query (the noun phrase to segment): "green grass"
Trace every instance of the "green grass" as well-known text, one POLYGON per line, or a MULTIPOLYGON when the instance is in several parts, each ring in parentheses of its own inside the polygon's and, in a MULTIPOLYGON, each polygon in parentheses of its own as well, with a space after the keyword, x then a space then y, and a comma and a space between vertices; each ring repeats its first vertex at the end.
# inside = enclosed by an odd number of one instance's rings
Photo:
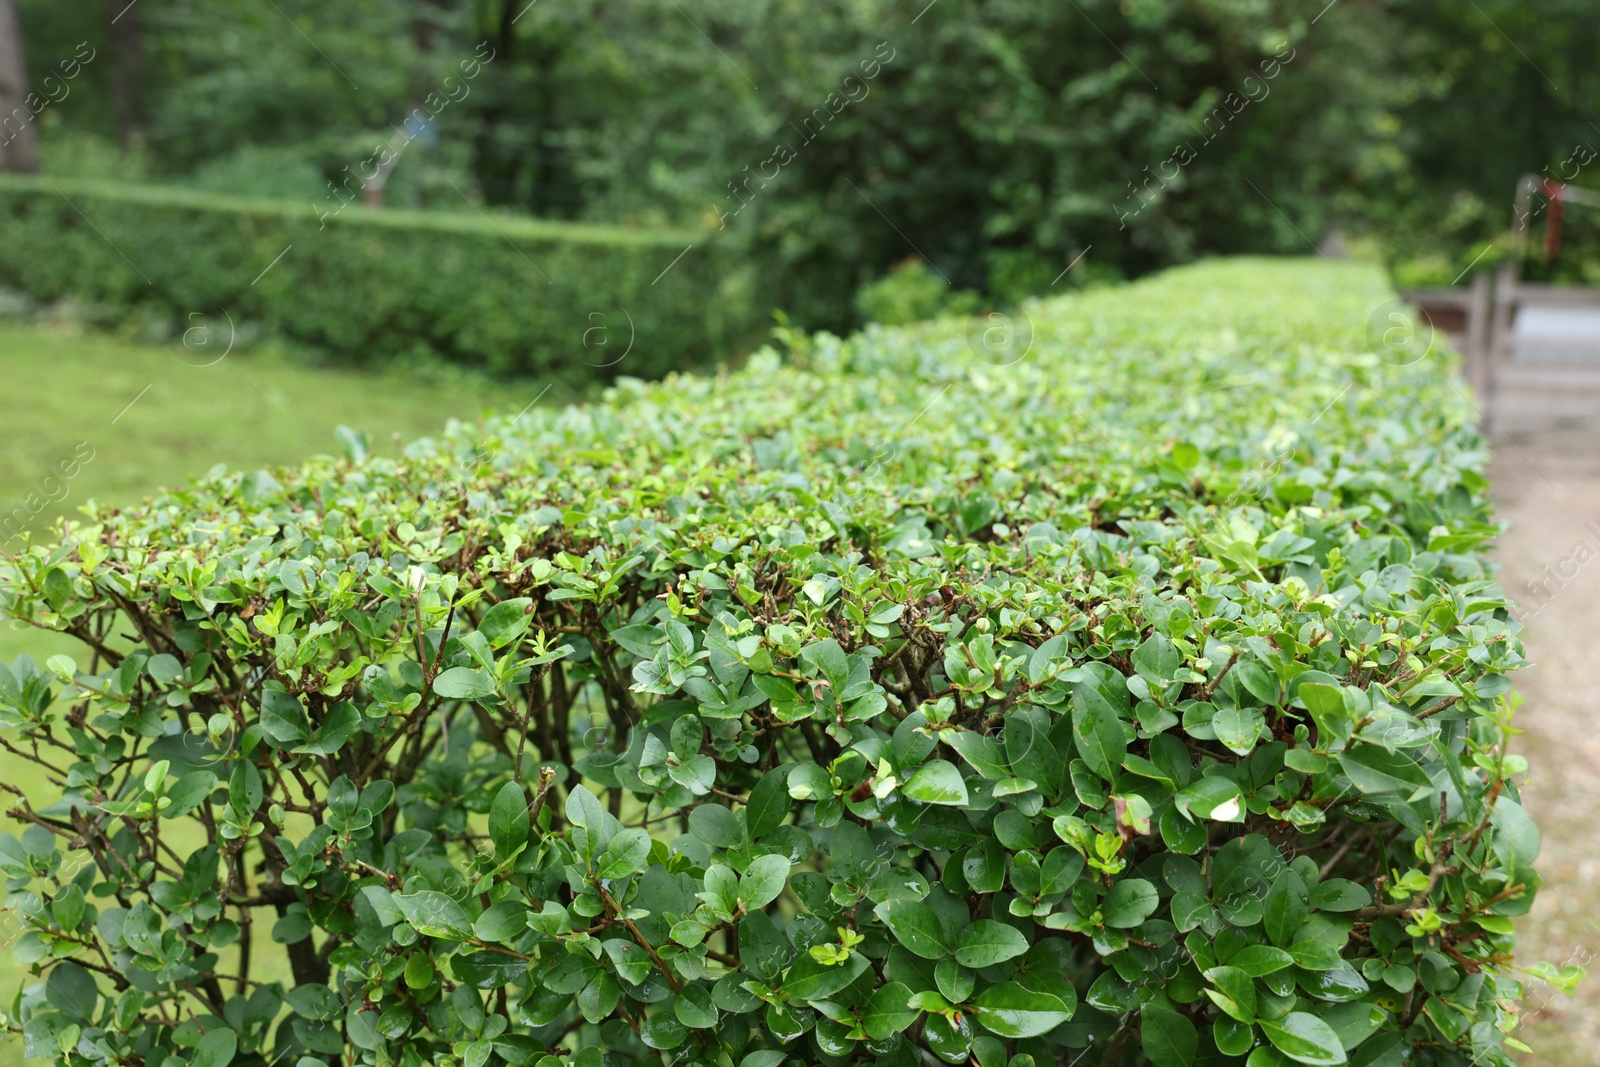
MULTIPOLYGON (((531 403, 545 386, 537 381, 508 384, 461 376, 434 383, 398 374, 375 374, 317 368, 275 355, 234 352, 213 366, 194 366, 207 359, 178 345, 158 347, 65 329, 0 324, 4 377, 0 390, 0 540, 12 537, 3 523, 23 507, 34 539, 49 537, 53 524, 91 500, 112 505, 131 503, 219 464, 245 469, 294 463, 318 451, 340 454, 335 428, 341 424, 365 431, 374 451, 393 450, 394 442, 438 431, 450 418, 474 418, 487 410, 516 411, 531 403), (58 464, 88 455, 71 478, 62 478, 58 464)), ((0 623, 0 660, 77 652, 76 641, 0 623)), ((34 797, 41 796, 38 768, 0 752, 0 779, 34 797)), ((0 1004, 32 978, 0 950, 0 1004)), ((0 1062, 14 1062, 21 1049, 20 1040, 0 1038, 0 1062)), ((15 830, 14 821, 0 813, 0 829, 15 830)))

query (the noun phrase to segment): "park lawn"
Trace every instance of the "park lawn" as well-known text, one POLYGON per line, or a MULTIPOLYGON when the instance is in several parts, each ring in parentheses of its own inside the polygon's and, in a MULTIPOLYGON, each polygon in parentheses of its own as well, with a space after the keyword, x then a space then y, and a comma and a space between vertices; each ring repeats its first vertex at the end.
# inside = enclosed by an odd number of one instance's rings
MULTIPOLYGON (((341 453, 335 428, 342 424, 365 432, 374 451, 393 450, 395 441, 437 432, 451 418, 472 419, 489 410, 517 412, 541 395, 543 382, 502 383, 463 375, 432 382, 401 374, 322 369, 276 355, 234 353, 212 366, 194 366, 205 359, 178 346, 158 347, 70 330, 0 324, 0 539, 13 549, 19 544, 4 525, 22 507, 34 539, 49 536, 54 523, 90 500, 108 504, 132 503, 221 463, 238 469, 291 464, 317 452, 341 453), (61 477, 64 460, 73 476, 61 477)), ((59 653, 83 656, 78 642, 0 622, 0 661, 27 654, 40 659, 59 653)), ((44 785, 37 767, 0 751, 0 780, 38 798, 44 785)), ((0 1003, 8 1004, 19 986, 33 980, 0 948, 0 1003)), ((0 1036, 0 1063, 20 1057, 20 1039, 0 1036)), ((0 813, 0 831, 16 831, 14 821, 0 813)), ((259 923, 254 936, 266 941, 271 924, 259 923)), ((549 404, 562 392, 558 386, 542 399, 549 404)), ((0 804, 1 813, 16 801, 8 794, 0 804)), ((9 944, 12 931, 0 929, 0 939, 9 944)))

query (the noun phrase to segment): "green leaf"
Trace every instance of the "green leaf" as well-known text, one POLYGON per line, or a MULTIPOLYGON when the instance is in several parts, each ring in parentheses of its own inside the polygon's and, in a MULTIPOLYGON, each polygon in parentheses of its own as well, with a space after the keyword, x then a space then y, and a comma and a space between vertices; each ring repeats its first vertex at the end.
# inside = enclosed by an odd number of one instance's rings
POLYGON ((1073 1012, 1056 996, 1031 991, 1014 982, 1005 982, 986 989, 972 1002, 978 1020, 986 1029, 1003 1038, 1024 1038, 1040 1036, 1069 1020, 1073 1012))
POLYGON ((1291 953, 1283 949, 1265 945, 1248 945, 1228 959, 1228 965, 1242 971, 1252 978, 1274 973, 1292 965, 1296 961, 1291 953))
POLYGON ((497 857, 503 861, 508 859, 527 842, 530 832, 527 795, 520 782, 512 781, 504 784, 496 794, 489 815, 489 832, 497 857))
POLYGON ((828 679, 834 698, 838 699, 845 687, 849 674, 849 665, 846 655, 837 641, 832 638, 828 638, 808 646, 801 650, 801 657, 814 665, 828 679))
POLYGON ((703 900, 715 908, 725 912, 730 916, 737 911, 738 899, 738 877, 731 867, 724 864, 713 864, 706 870, 703 882, 703 891, 699 894, 703 900))
POLYGON ((528 629, 533 617, 531 613, 532 598, 523 597, 500 602, 487 611, 478 627, 478 631, 487 641, 490 647, 497 650, 517 639, 528 629))
POLYGON ((1241 1022, 1249 1023, 1254 1021, 1257 1001, 1254 985, 1249 975, 1242 969, 1230 966, 1217 966, 1204 971, 1206 978, 1218 988, 1205 990, 1206 995, 1229 1016, 1241 1022))
POLYGON ((669 777, 698 796, 706 795, 714 785, 716 772, 715 763, 712 757, 703 753, 697 753, 675 765, 668 765, 669 777))
POLYGON ((1011 771, 1002 756, 999 745, 994 739, 986 735, 964 730, 945 730, 940 732, 939 740, 949 745, 985 779, 998 780, 1011 776, 1011 771))
POLYGON ((1136 672, 1153 686, 1159 686, 1173 679, 1181 662, 1180 654, 1171 640, 1160 633, 1154 633, 1133 652, 1132 662, 1136 672))
POLYGON ((742 844, 744 833, 736 817, 730 809, 719 804, 709 803, 696 806, 689 814, 689 830, 692 835, 714 848, 723 849, 733 848, 742 844))
POLYGON ((1142 879, 1123 879, 1113 884, 1102 901, 1100 910, 1106 927, 1122 929, 1136 927, 1152 914, 1159 904, 1159 897, 1154 885, 1142 879))
POLYGON ((1358 910, 1371 904, 1372 897, 1369 891, 1355 882, 1334 878, 1310 886, 1310 906, 1316 910, 1335 912, 1346 912, 1358 910))
POLYGON ((757 858, 750 863, 739 883, 738 897, 748 910, 763 908, 777 898, 785 889, 791 866, 789 860, 782 855, 765 855, 757 858))
MULTIPOLYGON (((426 953, 416 952, 408 958, 403 976, 407 986, 413 990, 426 988, 434 979, 437 973, 431 959, 426 953)), ((488 937, 480 932, 479 936, 489 940, 499 940, 496 938, 488 937)))
POLYGON ((1348 740, 1354 720, 1345 702, 1342 688, 1337 685, 1308 683, 1298 686, 1297 699, 1304 704, 1317 728, 1319 747, 1326 750, 1336 742, 1342 743, 1348 740))
POLYGON ((1218 740, 1236 754, 1247 755, 1252 752, 1266 723, 1260 709, 1221 708, 1217 710, 1212 719, 1211 726, 1218 740))
POLYGON ((640 828, 626 828, 616 833, 595 861, 596 875, 607 880, 623 878, 641 871, 645 868, 652 846, 652 840, 646 831, 640 828))
POLYGON ((392 894, 392 900, 411 925, 424 935, 453 940, 462 940, 470 936, 473 922, 463 907, 452 898, 441 892, 426 890, 411 894, 392 894))
POLYGON ((296 697, 281 690, 267 689, 262 692, 260 715, 260 724, 263 731, 281 744, 305 740, 310 734, 309 720, 304 708, 296 697))
POLYGON ((162 818, 176 818, 187 814, 197 808, 213 791, 217 782, 216 774, 200 769, 184 775, 171 785, 165 795, 170 804, 159 812, 162 818))
POLYGON ((672 1049, 682 1044, 688 1038, 688 1030, 677 1018, 675 1014, 659 1012, 642 1020, 640 1027, 640 1039, 650 1048, 660 1050, 672 1049))
POLYGON ((63 961, 57 963, 50 969, 45 987, 46 999, 50 1004, 81 1024, 88 1025, 95 1016, 98 999, 98 989, 93 976, 88 970, 75 962, 63 961))
POLYGON ((958 937, 954 950, 954 959, 961 965, 974 968, 987 967, 1022 955, 1030 948, 1028 938, 1019 930, 1008 924, 992 920, 977 920, 965 927, 958 937))
POLYGON ((460 666, 447 669, 434 679, 432 688, 435 694, 446 699, 478 701, 496 696, 495 683, 483 669, 460 666))
POLYGON ((1273 944, 1282 947, 1291 943, 1298 931, 1309 915, 1308 894, 1302 878, 1292 869, 1284 871, 1273 883, 1266 896, 1263 921, 1266 934, 1273 944))
POLYGON ((1310 971, 1330 971, 1343 969, 1344 961, 1337 950, 1324 942, 1312 940, 1294 942, 1287 950, 1297 967, 1310 971))
POLYGON ((664 642, 665 634, 658 627, 642 624, 627 625, 611 631, 608 636, 625 650, 646 660, 652 660, 664 642))
POLYGON ((784 823, 791 810, 791 800, 789 796, 786 776, 775 771, 762 776, 750 792, 745 810, 747 834, 753 840, 758 840, 784 823))
POLYGON ((1072 701, 1072 731, 1080 756, 1095 774, 1106 780, 1114 779, 1127 754, 1127 741, 1118 711, 1106 698, 1099 687, 1087 679, 1075 684, 1072 701))
POLYGON ((494 903, 479 916, 473 925, 473 931, 479 939, 491 942, 510 942, 521 936, 528 928, 527 922, 528 908, 522 901, 513 899, 494 903))
POLYGON ((889 928, 899 942, 915 955, 925 959, 940 959, 949 953, 937 915, 929 906, 919 901, 907 898, 896 898, 877 905, 874 912, 889 928))
POLYGON ((234 1030, 223 1027, 211 1027, 199 1040, 190 1063, 190 1067, 228 1067, 236 1056, 237 1050, 237 1035, 234 1030))
POLYGON ((1357 741, 1352 748, 1338 755, 1338 763, 1355 786, 1365 794, 1375 794, 1392 791, 1410 792, 1418 787, 1430 784, 1427 775, 1416 762, 1404 754, 1391 752, 1377 745, 1357 741))
POLYGON ((1304 1012, 1291 1012, 1279 1022, 1258 1019, 1258 1024, 1269 1041, 1280 1051, 1294 1061, 1316 1067, 1329 1067, 1347 1062, 1346 1054, 1335 1032, 1326 1022, 1314 1015, 1304 1012))
POLYGON ((1220 775, 1212 775, 1199 778, 1175 794, 1174 803, 1177 810, 1192 818, 1205 819, 1215 818, 1219 821, 1242 821, 1242 809, 1238 801, 1242 795, 1240 787, 1230 778, 1220 775))
POLYGON ((1490 821, 1495 829, 1494 840, 1496 853, 1504 863, 1518 871, 1524 870, 1536 860, 1541 849, 1541 836, 1537 827, 1520 804, 1502 794, 1495 802, 1490 821))
POLYGON ((1195 1063, 1198 1044, 1198 1033, 1193 1023, 1185 1016, 1176 1011, 1147 1001, 1140 1009, 1142 1047, 1146 1057, 1155 1067, 1191 1067, 1195 1063))
POLYGON ((354 705, 346 701, 339 701, 331 707, 312 740, 290 750, 296 754, 333 755, 339 751, 360 726, 361 714, 354 705))
POLYGON ((807 953, 801 953, 783 980, 782 991, 801 1001, 825 1000, 842 990, 868 969, 869 961, 858 952, 852 954, 844 963, 836 965, 824 964, 807 953))
POLYGON ((574 827, 583 832, 579 842, 575 833, 575 842, 586 859, 593 859, 600 849, 607 825, 607 813, 596 796, 580 783, 570 789, 565 806, 565 813, 568 820, 574 827))
POLYGON ((909 798, 930 804, 962 806, 969 802, 969 795, 964 781, 958 769, 948 761, 935 759, 921 766, 901 788, 901 792, 909 798))
POLYGON ((41 583, 44 594, 53 609, 59 612, 75 595, 71 578, 58 567, 52 567, 44 575, 41 583))
POLYGON ((810 763, 801 763, 791 767, 786 777, 776 772, 772 777, 784 777, 788 794, 793 800, 816 801, 832 796, 832 787, 831 778, 826 768, 810 763))
POLYGON ((891 982, 875 990, 861 1014, 861 1026, 872 1040, 884 1040, 910 1026, 916 1019, 919 1012, 906 1006, 912 990, 901 982, 891 982))
POLYGON ((706 1029, 716 1026, 718 1019, 718 1012, 707 987, 700 984, 685 985, 680 995, 674 1001, 674 1012, 679 1021, 691 1029, 706 1029))

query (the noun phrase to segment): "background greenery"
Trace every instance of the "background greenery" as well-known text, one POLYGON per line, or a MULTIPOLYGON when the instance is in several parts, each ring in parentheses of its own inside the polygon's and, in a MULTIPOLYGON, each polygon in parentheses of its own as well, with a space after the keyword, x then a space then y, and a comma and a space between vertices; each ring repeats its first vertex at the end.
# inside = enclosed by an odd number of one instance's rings
POLYGON ((559 5, 510 0, 248 4, 240 0, 143 0, 111 26, 101 0, 20 0, 31 66, 42 72, 85 40, 100 52, 73 81, 71 95, 42 114, 46 170, 179 182, 202 189, 334 203, 327 182, 342 183, 420 105, 438 114, 400 159, 386 193, 390 205, 461 209, 463 198, 543 217, 700 228, 724 218, 730 236, 779 259, 783 277, 809 277, 797 297, 770 301, 813 323, 841 327, 854 317, 853 291, 911 254, 925 259, 949 282, 1005 300, 1044 290, 1085 247, 1093 250, 1060 284, 1139 273, 1192 257, 1245 250, 1303 252, 1334 229, 1379 237, 1410 280, 1449 279, 1508 229, 1513 182, 1526 172, 1589 180, 1593 164, 1572 164, 1574 150, 1600 141, 1594 56, 1600 29, 1583 0, 1208 0, 1204 3, 1014 0, 780 0, 756 5, 725 0, 577 0, 559 5), (470 80, 460 63, 493 55, 470 80), (1275 78, 1262 77, 1262 63, 1281 55, 1275 78))
POLYGON ((0 280, 46 301, 78 298, 102 318, 142 321, 194 344, 193 325, 210 314, 220 334, 268 326, 274 333, 350 361, 416 364, 437 356, 504 375, 542 375, 579 385, 599 374, 661 375, 677 366, 725 354, 763 329, 753 298, 756 268, 730 248, 695 233, 411 211, 352 211, 325 220, 295 201, 261 201, 111 183, 0 175, 0 211, 7 237, 0 245, 0 280))

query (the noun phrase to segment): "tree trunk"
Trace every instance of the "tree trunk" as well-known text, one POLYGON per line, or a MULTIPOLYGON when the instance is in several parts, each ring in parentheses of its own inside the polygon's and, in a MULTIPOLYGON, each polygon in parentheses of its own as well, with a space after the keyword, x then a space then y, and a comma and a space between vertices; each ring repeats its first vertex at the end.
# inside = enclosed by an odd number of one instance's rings
POLYGON ((139 128, 139 87, 142 74, 143 42, 139 8, 126 0, 107 0, 106 13, 109 20, 109 33, 113 58, 110 86, 119 149, 125 154, 132 148, 139 128))
POLYGON ((39 163, 38 135, 34 120, 34 111, 29 102, 29 88, 21 26, 14 0, 0 0, 0 171, 31 173, 37 171, 39 163))

